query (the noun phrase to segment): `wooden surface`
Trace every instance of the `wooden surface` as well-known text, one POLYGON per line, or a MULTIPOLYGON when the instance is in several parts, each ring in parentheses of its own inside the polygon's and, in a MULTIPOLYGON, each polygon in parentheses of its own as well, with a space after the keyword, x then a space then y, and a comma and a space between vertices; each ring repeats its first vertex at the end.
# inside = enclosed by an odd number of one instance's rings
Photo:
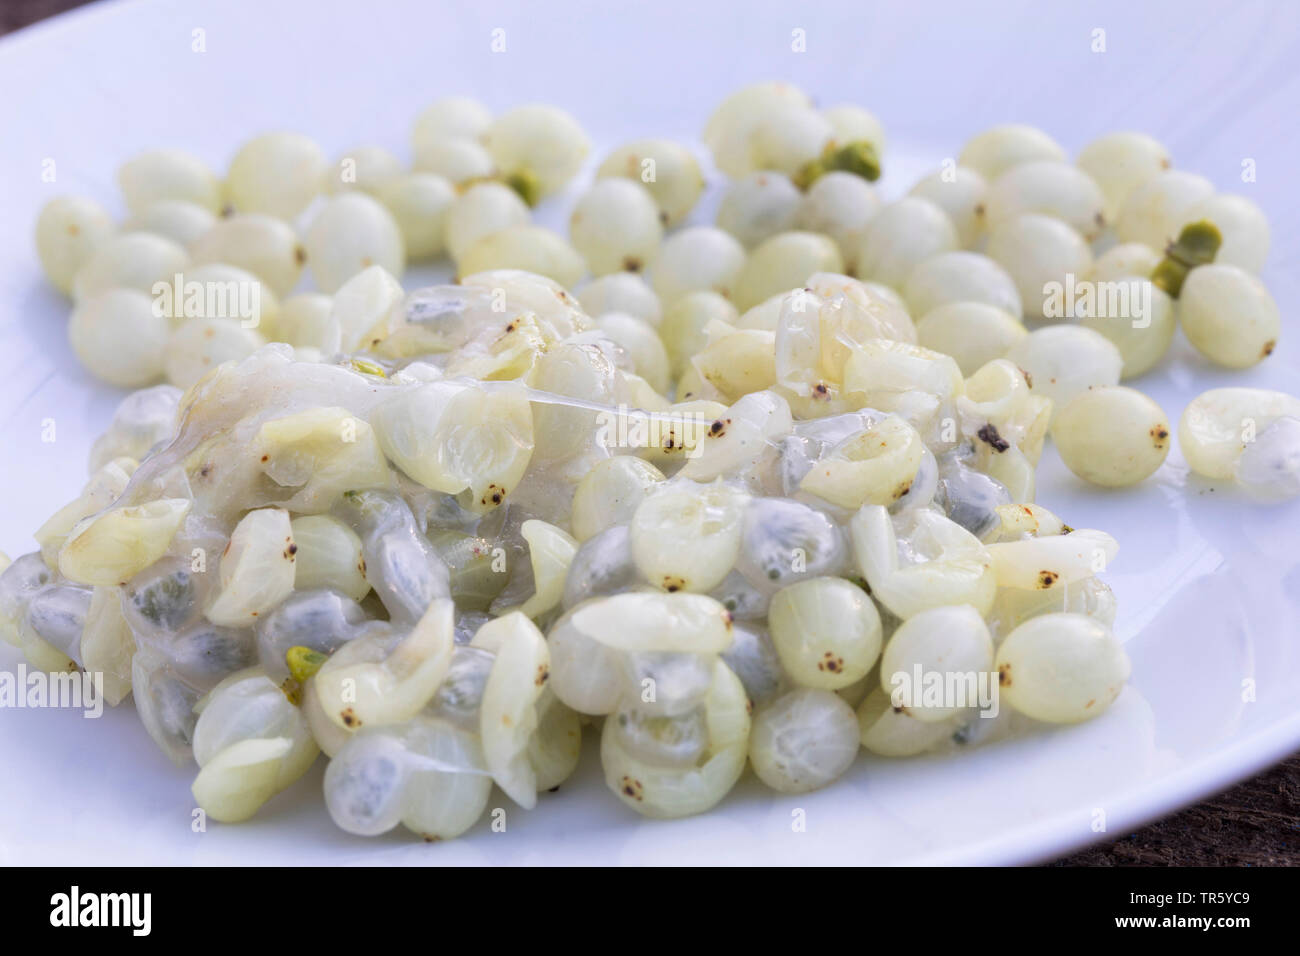
MULTIPOLYGON (((1300 866, 1300 753, 1260 775, 1216 797, 1108 843, 1098 845, 1049 864, 1055 866, 1300 866)), ((0 0, 0 35, 82 4, 81 0, 0 0)))
POLYGON ((4 34, 58 13, 84 5, 84 0, 0 0, 0 35, 4 34))
POLYGON ((1273 768, 1215 797, 1109 843, 1101 844, 1054 862, 1054 866, 1300 866, 1300 755, 1295 755, 1273 768))

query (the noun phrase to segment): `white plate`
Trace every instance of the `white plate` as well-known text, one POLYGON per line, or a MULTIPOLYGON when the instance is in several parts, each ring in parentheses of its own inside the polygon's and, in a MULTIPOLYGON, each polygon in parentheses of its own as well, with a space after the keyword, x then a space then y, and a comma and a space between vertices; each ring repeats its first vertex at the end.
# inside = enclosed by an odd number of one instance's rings
MULTIPOLYGON (((88 193, 121 212, 112 177, 117 164, 142 148, 168 144, 190 148, 220 169, 242 136, 284 126, 312 133, 332 152, 375 141, 405 154, 410 119, 435 96, 470 92, 498 108, 529 100, 555 101, 577 114, 602 150, 631 135, 658 134, 694 140, 711 106, 740 83, 777 76, 803 85, 824 102, 857 101, 878 112, 894 141, 886 157, 885 194, 897 195, 981 127, 1012 118, 1043 125, 1072 150, 1109 128, 1145 128, 1168 143, 1177 164, 1252 197, 1271 214, 1275 235, 1266 279, 1286 315, 1280 348, 1263 366, 1239 375, 1211 370, 1180 340, 1171 360, 1141 382, 1175 420, 1189 398, 1209 387, 1241 383, 1300 392, 1296 321, 1295 115, 1300 115, 1300 9, 1290 4, 1237 5, 1221 14, 1210 4, 1045 4, 861 5, 808 11, 804 6, 675 2, 626 5, 241 2, 176 4, 147 0, 93 6, 0 41, 0 90, 5 147, 0 153, 0 546, 14 556, 31 549, 31 530, 79 490, 89 443, 107 421, 116 394, 79 370, 62 334, 68 306, 43 284, 30 240, 38 207, 56 193, 88 193), (792 52, 793 30, 805 30, 807 53, 792 52), (1240 181, 1244 161, 1254 160, 1256 182, 1240 181), (41 179, 53 159, 57 182, 41 179), (41 441, 49 419, 57 440, 41 441), (1104 29, 1105 53, 1091 50, 1104 29)), ((1300 747, 1300 502, 1266 509, 1243 501, 1230 489, 1187 480, 1177 450, 1157 477, 1136 490, 1113 494, 1083 487, 1047 452, 1038 498, 1076 525, 1111 529, 1123 546, 1109 578, 1120 600, 1119 630, 1133 659, 1133 681, 1109 713, 1094 722, 944 760, 867 761, 832 789, 799 798, 775 796, 748 780, 712 814, 671 824, 639 820, 602 791, 594 752, 576 779, 529 814, 496 797, 507 814, 504 834, 482 823, 466 838, 432 848, 394 836, 366 841, 334 830, 319 799, 320 767, 246 826, 191 829, 190 773, 173 769, 147 739, 130 708, 89 721, 70 711, 0 710, 0 766, 5 767, 0 863, 885 862, 1006 863, 1045 859, 1095 839, 1116 836, 1250 774, 1300 747), (793 810, 805 811, 806 831, 791 828, 793 810)), ((570 196, 544 209, 542 220, 562 224, 570 196)))

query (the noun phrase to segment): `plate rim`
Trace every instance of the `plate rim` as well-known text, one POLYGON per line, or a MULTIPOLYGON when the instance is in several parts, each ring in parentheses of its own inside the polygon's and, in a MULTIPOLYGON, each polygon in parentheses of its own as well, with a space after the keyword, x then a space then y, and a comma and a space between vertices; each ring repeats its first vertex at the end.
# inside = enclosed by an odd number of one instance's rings
MULTIPOLYGON (((1041 820, 1015 828, 1015 840, 1002 835, 964 842, 959 849, 922 853, 905 861, 905 865, 1030 865, 1049 862, 1088 847, 1114 841, 1157 819, 1165 818, 1230 788, 1300 751, 1300 705, 1293 711, 1277 715, 1270 723, 1254 727, 1217 750, 1209 751, 1133 787, 1117 790, 1106 832, 1075 837, 1065 835, 1078 828, 1078 808, 1057 810, 1041 820)), ((0 37, 0 59, 32 43, 56 42, 60 33, 77 29, 94 29, 94 22, 137 9, 162 6, 152 0, 100 0, 56 14, 0 37)), ((241 865, 274 865, 255 861, 241 865)))

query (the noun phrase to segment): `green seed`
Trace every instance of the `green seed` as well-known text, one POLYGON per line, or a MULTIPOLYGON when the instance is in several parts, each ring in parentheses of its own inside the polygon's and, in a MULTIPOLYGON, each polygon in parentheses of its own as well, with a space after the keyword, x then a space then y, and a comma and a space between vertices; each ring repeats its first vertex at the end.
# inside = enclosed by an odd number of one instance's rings
POLYGON ((804 165, 796 174, 792 180, 799 190, 805 191, 828 170, 820 158, 804 165))
POLYGON ((325 654, 304 646, 292 646, 286 653, 286 661, 293 679, 299 683, 303 683, 315 675, 328 658, 325 654))
POLYGON ((857 141, 835 150, 828 150, 829 157, 823 158, 827 169, 852 173, 873 182, 880 178, 881 172, 880 160, 874 145, 867 141, 857 141))
POLYGON ((1207 219, 1186 225, 1181 231, 1177 241, 1173 245, 1173 249, 1186 264, 1193 265, 1206 264, 1213 261, 1222 243, 1222 237, 1218 228, 1207 219))
POLYGON ((506 176, 505 183, 518 194, 529 207, 535 206, 541 197, 541 184, 535 174, 527 170, 521 170, 506 176))
POLYGON ((1153 285, 1165 292, 1173 298, 1177 298, 1188 273, 1187 267, 1172 258, 1166 258, 1160 262, 1151 274, 1151 280, 1153 285))
POLYGON ((1221 233, 1215 225, 1206 219, 1184 226, 1176 240, 1167 247, 1165 257, 1153 271, 1151 277, 1152 283, 1172 297, 1177 298, 1188 273, 1195 267, 1213 262, 1222 242, 1221 233))
POLYGON ((296 707, 300 707, 302 702, 302 685, 291 677, 285 679, 280 686, 281 691, 292 705, 296 707))
POLYGON ((832 171, 848 172, 874 182, 881 176, 881 169, 878 151, 869 141, 854 141, 844 146, 828 145, 819 158, 804 165, 793 178, 795 185, 802 190, 806 190, 825 173, 832 171))

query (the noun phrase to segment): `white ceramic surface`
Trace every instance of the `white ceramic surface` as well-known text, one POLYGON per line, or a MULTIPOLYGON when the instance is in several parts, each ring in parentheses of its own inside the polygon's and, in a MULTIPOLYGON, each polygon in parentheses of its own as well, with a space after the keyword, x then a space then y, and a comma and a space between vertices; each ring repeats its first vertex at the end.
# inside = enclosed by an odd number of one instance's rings
MULTIPOLYGON (((498 109, 523 101, 557 101, 579 116, 601 151, 632 135, 656 133, 694 140, 711 106, 743 81, 786 77, 828 102, 858 101, 879 113, 891 136, 883 191, 896 196, 983 126, 1012 118, 1043 125, 1073 151, 1109 128, 1145 128, 1168 143, 1177 164, 1254 198, 1272 217, 1273 247, 1265 277, 1283 309, 1284 331, 1278 351, 1261 367, 1239 374, 1213 370, 1180 338, 1169 361, 1139 382, 1173 417, 1202 389, 1237 383, 1300 391, 1295 163, 1300 94, 1300 7, 1290 3, 890 4, 698 3, 568 4, 241 0, 207 4, 139 0, 96 5, 0 40, 0 547, 15 556, 32 548, 31 530, 79 490, 89 443, 107 421, 117 394, 81 372, 64 339, 67 304, 43 284, 30 239, 38 207, 56 193, 89 193, 121 214, 113 170, 140 148, 174 143, 222 167, 241 138, 262 128, 293 127, 315 135, 331 152, 374 141, 405 154, 410 120, 439 94, 473 93, 498 109), (791 51, 792 30, 805 30, 807 53, 791 51), (505 53, 492 53, 493 30, 504 29, 505 53), (1256 182, 1240 181, 1245 159, 1254 160, 1256 182), (42 181, 46 160, 54 160, 57 182, 42 181), (1105 31, 1105 52, 1093 52, 1098 28, 1105 31), (41 441, 51 419, 56 441, 41 441)), ((71 711, 0 710, 0 863, 1008 863, 1043 860, 1098 838, 1112 837, 1243 778, 1300 746, 1300 502, 1265 508, 1188 477, 1176 449, 1157 476, 1138 489, 1112 493, 1084 487, 1047 451, 1038 499, 1077 525, 1111 529, 1122 545, 1109 579, 1121 603, 1117 627, 1133 660, 1133 681, 1111 710, 1097 721, 947 759, 886 762, 864 758, 836 787, 797 799, 770 794, 749 778, 712 814, 669 824, 638 819, 602 790, 594 748, 575 779, 529 814, 494 796, 508 814, 505 833, 483 823, 462 840, 430 847, 396 834, 370 841, 337 832, 319 800, 321 765, 246 826, 191 829, 190 773, 172 768, 143 733, 130 706, 90 721, 71 711), (806 832, 792 831, 793 810, 806 812, 806 832)), ((554 226, 566 218, 571 192, 540 212, 554 226)), ((0 666, 12 669, 18 657, 2 646, 0 666)), ((410 273, 408 288, 433 274, 410 273)))

